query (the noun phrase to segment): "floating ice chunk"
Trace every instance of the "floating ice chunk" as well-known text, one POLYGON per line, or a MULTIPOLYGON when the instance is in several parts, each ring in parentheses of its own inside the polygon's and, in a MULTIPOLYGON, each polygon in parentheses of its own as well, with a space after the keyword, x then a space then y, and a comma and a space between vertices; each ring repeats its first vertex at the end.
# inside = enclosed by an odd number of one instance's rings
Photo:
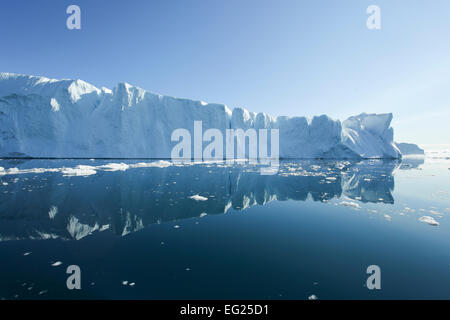
POLYGON ((342 201, 340 204, 340 205, 345 206, 352 207, 356 209, 359 209, 360 207, 360 205, 354 202, 348 201, 342 201))
POLYGON ((137 168, 154 167, 163 168, 171 166, 172 164, 171 162, 163 160, 161 160, 157 161, 148 163, 139 163, 131 165, 130 166, 130 167, 137 168))
POLYGON ((308 299, 309 300, 316 300, 319 298, 317 296, 313 294, 314 295, 309 296, 308 299))
POLYGON ((195 200, 196 201, 207 201, 208 199, 208 198, 198 195, 194 195, 188 198, 195 200))
POLYGON ((175 225, 174 228, 177 229, 181 227, 179 225, 175 225))
POLYGON ((335 177, 327 177, 326 180, 334 181, 338 179, 335 177))
POLYGON ((56 267, 61 265, 63 263, 60 261, 58 261, 53 263, 52 262, 51 266, 56 267))
POLYGON ((96 167, 83 165, 79 165, 75 168, 64 168, 60 171, 62 172, 64 176, 87 176, 91 175, 96 174, 96 167))
POLYGON ((429 214, 430 213, 434 215, 440 215, 440 213, 434 210, 429 210, 429 214))
POLYGON ((426 223, 428 223, 430 225, 434 226, 438 226, 440 225, 439 222, 436 221, 433 217, 427 216, 423 216, 419 218, 419 221, 426 223))
POLYGON ((3 182, 2 184, 3 186, 7 186, 9 184, 7 182, 3 182))
POLYGON ((122 281, 122 285, 126 286, 127 284, 128 286, 128 282, 129 281, 126 280, 122 281))
POLYGON ((392 219, 392 217, 390 215, 386 214, 384 214, 385 219, 389 221, 393 220, 392 219))
POLYGON ((207 213, 201 213, 199 217, 201 218, 207 215, 207 213))
POLYGON ((26 256, 30 255, 32 252, 26 252, 22 255, 26 256))
POLYGON ((107 163, 109 164, 99 166, 96 168, 101 169, 102 169, 106 171, 125 171, 129 169, 130 167, 130 166, 124 163, 107 163))
POLYGON ((7 170, 7 174, 16 174, 20 173, 19 169, 17 168, 11 168, 7 170))
POLYGON ((37 294, 42 295, 48 292, 48 290, 43 290, 41 291, 37 294))
POLYGON ((132 282, 128 285, 132 287, 135 286, 135 282, 132 282))

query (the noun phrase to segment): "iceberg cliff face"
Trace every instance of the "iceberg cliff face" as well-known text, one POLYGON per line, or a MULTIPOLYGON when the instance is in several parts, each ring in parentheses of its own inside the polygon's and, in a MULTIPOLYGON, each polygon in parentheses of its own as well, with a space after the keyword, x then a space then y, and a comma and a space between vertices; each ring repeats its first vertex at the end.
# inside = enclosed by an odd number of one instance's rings
POLYGON ((85 158, 170 158, 171 151, 175 143, 171 141, 171 134, 175 129, 184 128, 193 133, 194 120, 202 120, 203 130, 214 128, 221 130, 256 128, 279 129, 279 153, 281 158, 398 158, 401 154, 393 142, 393 130, 390 126, 393 114, 373 115, 363 114, 341 122, 322 115, 309 120, 304 117, 281 117, 275 118, 263 113, 253 113, 241 108, 230 109, 224 105, 158 95, 122 82, 113 90, 103 88, 99 89, 81 80, 57 80, 39 77, 6 73, 0 73, 0 157, 76 157, 85 158))
POLYGON ((343 144, 364 158, 375 158, 379 157, 384 158, 398 158, 401 153, 393 141, 393 129, 390 125, 393 117, 392 114, 363 114, 351 117, 343 122, 342 139, 343 144))

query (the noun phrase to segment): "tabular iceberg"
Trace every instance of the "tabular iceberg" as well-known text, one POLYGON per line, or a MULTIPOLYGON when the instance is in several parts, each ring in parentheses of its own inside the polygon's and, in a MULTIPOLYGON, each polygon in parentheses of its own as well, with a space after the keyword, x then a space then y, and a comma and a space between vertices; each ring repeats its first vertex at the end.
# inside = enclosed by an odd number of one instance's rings
POLYGON ((201 120, 205 129, 214 128, 224 131, 228 129, 279 129, 279 153, 281 158, 400 158, 401 153, 393 141, 393 130, 390 126, 393 114, 362 114, 340 122, 325 115, 314 117, 310 120, 304 117, 272 117, 264 113, 254 113, 241 108, 230 109, 224 105, 158 95, 121 82, 112 90, 99 88, 80 80, 57 80, 40 77, 0 72, 0 157, 106 158, 170 158, 171 151, 175 143, 171 141, 171 134, 175 129, 184 128, 192 132, 194 121, 201 120))

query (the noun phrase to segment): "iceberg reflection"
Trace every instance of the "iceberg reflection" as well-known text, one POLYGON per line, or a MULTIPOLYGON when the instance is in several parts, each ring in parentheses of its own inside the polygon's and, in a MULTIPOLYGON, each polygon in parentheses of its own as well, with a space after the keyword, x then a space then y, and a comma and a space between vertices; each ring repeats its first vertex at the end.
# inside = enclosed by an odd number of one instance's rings
MULTIPOLYGON (((205 214, 219 214, 227 212, 230 208, 242 210, 255 205, 263 205, 274 200, 282 201, 289 200, 304 201, 308 199, 324 202, 334 198, 347 197, 361 202, 394 203, 392 192, 394 188, 393 171, 402 163, 396 160, 370 160, 357 162, 322 160, 306 160, 302 161, 281 161, 278 175, 262 176, 257 166, 220 164, 201 164, 188 166, 144 167, 120 171, 101 171, 86 177, 68 177, 51 171, 38 174, 5 175, 1 177, 0 194, 0 240, 39 239, 60 238, 78 240, 97 231, 110 230, 119 235, 125 235, 153 224, 200 216, 205 214)), ((45 167, 44 160, 33 160, 18 164, 26 169, 45 167)), ((47 167, 53 160, 45 160, 47 167)), ((97 165, 104 162, 96 161, 97 165)))

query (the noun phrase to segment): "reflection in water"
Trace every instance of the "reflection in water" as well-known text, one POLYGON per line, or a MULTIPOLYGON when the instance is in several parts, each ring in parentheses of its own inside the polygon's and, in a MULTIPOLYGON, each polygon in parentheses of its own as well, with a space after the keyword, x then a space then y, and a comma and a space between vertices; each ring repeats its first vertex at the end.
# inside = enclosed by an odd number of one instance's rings
MULTIPOLYGON (((391 193, 394 188, 393 171, 400 166, 400 161, 386 161, 376 160, 356 162, 342 161, 282 161, 279 174, 271 176, 260 176, 259 168, 246 165, 204 164, 200 165, 139 168, 112 172, 100 171, 88 177, 65 177, 58 173, 28 174, 3 176, 0 188, 0 240, 38 239, 58 238, 79 240, 95 231, 111 230, 118 235, 125 235, 152 224, 189 218, 207 214, 218 214, 227 212, 230 208, 242 210, 254 205, 264 205, 273 200, 291 200, 304 201, 308 199, 325 202, 333 198, 345 197, 364 202, 395 203, 391 193), (194 195, 206 197, 208 201, 200 201, 190 198, 194 195)), ((43 160, 33 160, 24 164, 28 168, 43 167, 43 160)))

